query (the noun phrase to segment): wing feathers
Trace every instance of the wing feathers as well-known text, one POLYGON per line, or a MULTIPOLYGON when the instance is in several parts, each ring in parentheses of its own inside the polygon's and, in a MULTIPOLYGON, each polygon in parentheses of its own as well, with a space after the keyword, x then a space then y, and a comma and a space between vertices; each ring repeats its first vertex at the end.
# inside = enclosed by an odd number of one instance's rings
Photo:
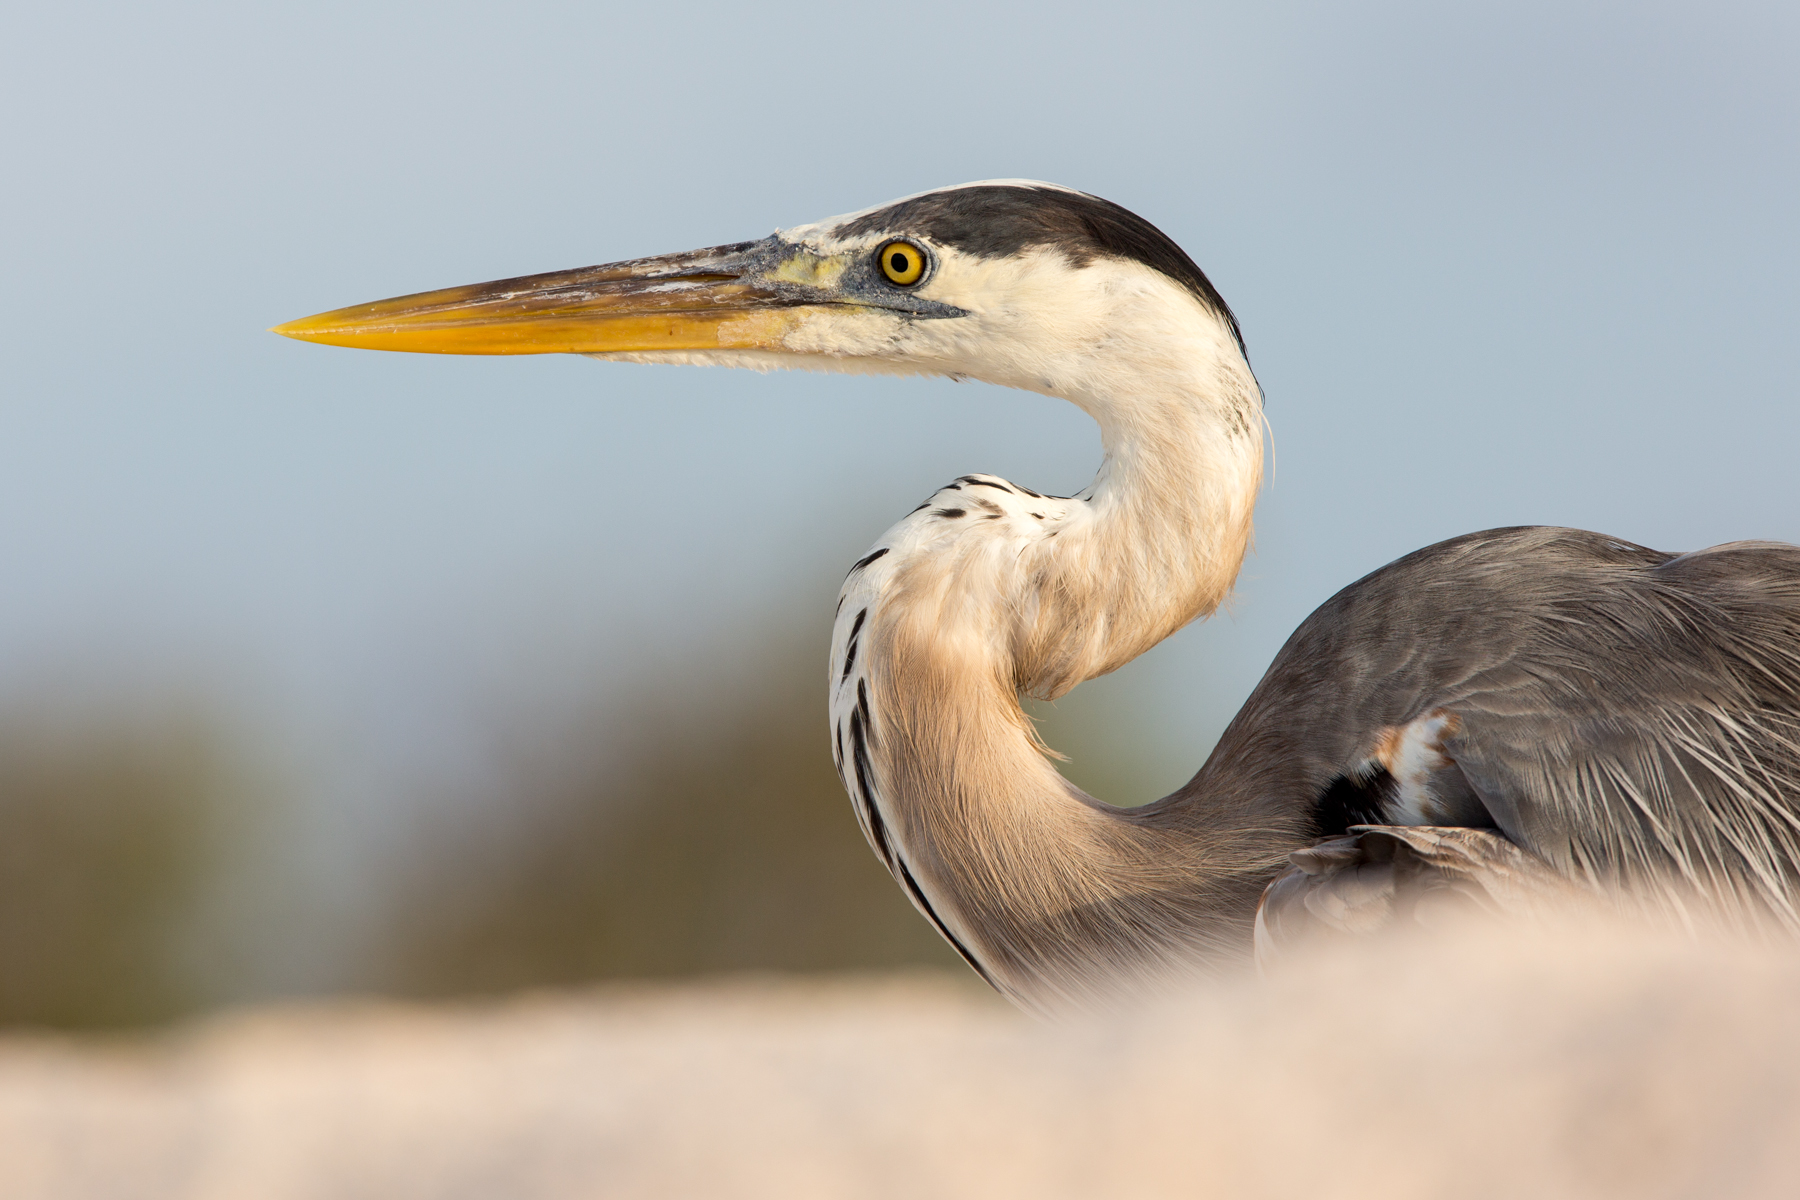
POLYGON ((1508 916, 1528 916, 1567 910, 1581 893, 1541 861, 1493 831, 1459 827, 1363 826, 1290 855, 1291 866, 1266 887, 1255 918, 1256 959, 1266 965, 1285 951, 1322 936, 1363 935, 1410 925, 1431 926, 1448 914, 1473 910, 1508 916))

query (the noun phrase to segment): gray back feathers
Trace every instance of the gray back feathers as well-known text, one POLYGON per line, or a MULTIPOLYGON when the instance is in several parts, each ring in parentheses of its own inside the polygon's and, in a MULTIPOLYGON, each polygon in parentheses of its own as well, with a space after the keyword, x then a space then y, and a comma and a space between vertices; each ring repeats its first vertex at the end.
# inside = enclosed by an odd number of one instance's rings
POLYGON ((1443 708, 1461 719, 1446 749, 1503 834, 1571 879, 1651 897, 1677 910, 1690 906, 1772 914, 1794 925, 1800 822, 1800 547, 1741 542, 1678 557, 1572 529, 1526 528, 1477 533, 1421 550, 1350 586, 1324 605, 1292 636, 1192 787, 1194 804, 1215 788, 1318 798, 1368 753, 1373 732, 1443 708))

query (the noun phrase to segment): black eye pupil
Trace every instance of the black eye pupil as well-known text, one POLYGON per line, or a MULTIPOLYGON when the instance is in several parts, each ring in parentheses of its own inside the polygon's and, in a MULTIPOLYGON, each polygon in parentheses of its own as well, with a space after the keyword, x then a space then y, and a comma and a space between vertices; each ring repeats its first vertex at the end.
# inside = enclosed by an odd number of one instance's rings
POLYGON ((897 273, 905 273, 909 265, 907 256, 901 252, 895 252, 891 257, 890 261, 892 269, 897 273))

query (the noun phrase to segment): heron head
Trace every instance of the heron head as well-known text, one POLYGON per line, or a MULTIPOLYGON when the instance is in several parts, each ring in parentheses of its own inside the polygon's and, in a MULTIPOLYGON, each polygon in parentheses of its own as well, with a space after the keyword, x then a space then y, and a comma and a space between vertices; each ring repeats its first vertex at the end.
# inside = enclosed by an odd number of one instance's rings
POLYGON ((1133 359, 1180 358, 1197 338, 1216 353, 1241 360, 1242 342, 1229 308, 1193 261, 1153 225, 1109 201, 1040 182, 1002 181, 939 189, 865 211, 778 232, 756 241, 439 290, 343 308, 276 327, 275 332, 301 340, 373 349, 460 354, 576 353, 623 360, 967 377, 1079 399, 1128 347, 1120 339, 1143 345, 1133 359))

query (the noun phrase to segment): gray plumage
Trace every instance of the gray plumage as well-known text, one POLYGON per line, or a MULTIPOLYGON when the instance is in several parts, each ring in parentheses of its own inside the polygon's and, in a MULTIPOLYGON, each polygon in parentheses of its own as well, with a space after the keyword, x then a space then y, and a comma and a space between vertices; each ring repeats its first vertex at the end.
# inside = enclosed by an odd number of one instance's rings
POLYGON ((1257 910, 1255 937, 1258 964, 1276 963, 1297 946, 1316 944, 1323 936, 1365 936, 1396 928, 1435 928, 1473 914, 1536 919, 1555 917, 1592 899, 1538 858, 1489 828, 1361 826, 1345 835, 1320 839, 1313 847, 1290 853, 1291 867, 1267 886, 1257 910))
POLYGON ((1566 878, 1680 911, 1696 908, 1793 924, 1800 846, 1800 547, 1742 542, 1684 555, 1666 554, 1575 529, 1523 528, 1468 535, 1410 555, 1345 589, 1314 613, 1288 641, 1192 786, 1194 795, 1231 791, 1317 798, 1366 761, 1375 733, 1441 708, 1461 719, 1443 748, 1500 833, 1566 878))

